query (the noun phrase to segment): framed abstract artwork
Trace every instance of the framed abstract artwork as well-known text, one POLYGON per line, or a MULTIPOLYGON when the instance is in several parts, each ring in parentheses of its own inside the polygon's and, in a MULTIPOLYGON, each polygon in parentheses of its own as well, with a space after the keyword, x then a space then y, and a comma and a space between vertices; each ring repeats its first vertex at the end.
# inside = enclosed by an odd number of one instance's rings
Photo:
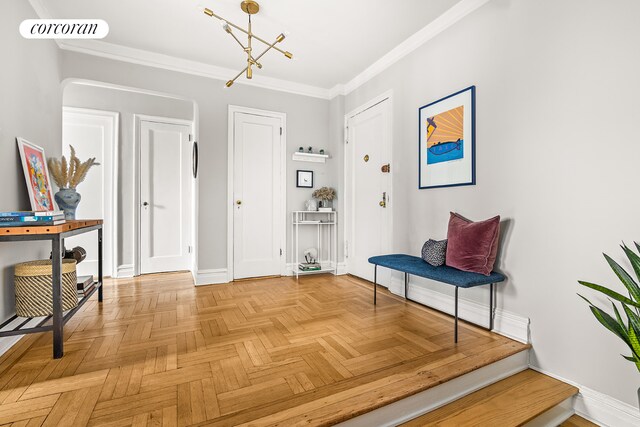
POLYGON ((467 88, 419 108, 419 189, 469 185, 475 185, 475 85, 467 88))
POLYGON ((32 211, 55 211, 54 198, 44 149, 22 138, 18 137, 17 142, 20 154, 22 166, 28 190, 32 211))

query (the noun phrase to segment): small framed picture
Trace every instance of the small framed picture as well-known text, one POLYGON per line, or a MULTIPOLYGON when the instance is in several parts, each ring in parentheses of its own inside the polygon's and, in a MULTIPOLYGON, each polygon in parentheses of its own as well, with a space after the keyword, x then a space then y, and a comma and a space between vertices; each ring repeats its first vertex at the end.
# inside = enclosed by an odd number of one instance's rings
POLYGON ((313 188, 313 171, 301 170, 297 170, 297 177, 296 186, 299 188, 313 188))
POLYGON ((31 204, 32 211, 51 211, 56 209, 54 203, 54 198, 44 149, 22 138, 16 138, 19 149, 23 170, 31 204))

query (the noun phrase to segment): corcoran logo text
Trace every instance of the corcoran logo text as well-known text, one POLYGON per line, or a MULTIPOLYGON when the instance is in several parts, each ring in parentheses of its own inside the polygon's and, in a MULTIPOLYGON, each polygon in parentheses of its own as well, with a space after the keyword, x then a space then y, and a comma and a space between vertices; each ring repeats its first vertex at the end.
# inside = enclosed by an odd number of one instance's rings
POLYGON ((20 25, 19 29, 22 36, 29 39, 102 39, 109 33, 109 25, 104 20, 96 19, 29 19, 23 21, 20 25))

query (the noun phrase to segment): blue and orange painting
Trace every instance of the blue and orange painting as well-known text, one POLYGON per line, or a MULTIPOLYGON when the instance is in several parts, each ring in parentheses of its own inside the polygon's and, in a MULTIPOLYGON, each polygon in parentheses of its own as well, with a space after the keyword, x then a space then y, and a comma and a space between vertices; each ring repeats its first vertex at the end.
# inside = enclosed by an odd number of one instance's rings
POLYGON ((463 127, 464 106, 457 107, 426 119, 427 137, 426 164, 433 164, 458 160, 464 158, 464 142, 463 127))

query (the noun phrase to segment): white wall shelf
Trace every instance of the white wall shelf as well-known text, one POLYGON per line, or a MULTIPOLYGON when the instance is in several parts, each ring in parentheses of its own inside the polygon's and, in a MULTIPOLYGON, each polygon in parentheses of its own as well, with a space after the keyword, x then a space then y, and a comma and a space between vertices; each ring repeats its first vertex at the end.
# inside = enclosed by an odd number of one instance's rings
POLYGON ((311 153, 301 152, 295 152, 292 156, 292 160, 297 161, 312 162, 321 163, 325 163, 329 156, 330 155, 324 154, 311 153))
POLYGON ((293 274, 296 278, 302 275, 308 274, 327 273, 337 274, 337 213, 334 211, 292 211, 292 247, 294 252, 293 259, 293 274), (316 241, 318 253, 318 262, 321 266, 320 270, 304 271, 300 269, 300 227, 305 227, 312 228, 316 226, 316 241))

